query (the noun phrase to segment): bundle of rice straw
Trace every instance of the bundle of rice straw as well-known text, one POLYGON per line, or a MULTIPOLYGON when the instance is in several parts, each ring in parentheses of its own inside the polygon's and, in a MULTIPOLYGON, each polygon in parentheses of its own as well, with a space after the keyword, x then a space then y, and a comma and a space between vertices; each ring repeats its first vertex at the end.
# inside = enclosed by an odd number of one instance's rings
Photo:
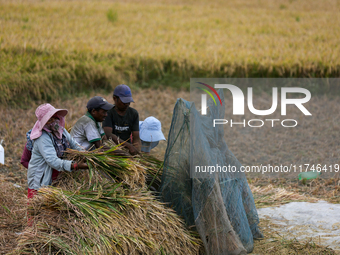
POLYGON ((109 150, 105 151, 98 149, 92 151, 88 151, 84 152, 75 150, 68 150, 68 158, 74 161, 86 161, 89 167, 89 178, 88 182, 90 183, 93 181, 98 182, 98 176, 94 173, 98 173, 114 182, 116 181, 121 182, 127 185, 132 189, 136 188, 140 188, 144 186, 145 182, 145 169, 143 165, 139 164, 135 161, 133 157, 127 157, 116 155, 113 153, 121 147, 115 146, 109 150))
POLYGON ((43 187, 31 201, 28 209, 31 219, 32 226, 28 226, 19 238, 18 246, 14 253, 27 254, 154 254, 198 254, 201 244, 200 240, 195 238, 194 234, 185 229, 184 224, 172 209, 166 207, 154 197, 153 193, 147 190, 144 179, 147 170, 156 166, 156 161, 152 162, 148 159, 128 158, 111 154, 117 147, 105 152, 96 151, 88 152, 69 151, 70 156, 78 160, 87 161, 90 166, 89 170, 70 173, 64 173, 52 187, 43 187))

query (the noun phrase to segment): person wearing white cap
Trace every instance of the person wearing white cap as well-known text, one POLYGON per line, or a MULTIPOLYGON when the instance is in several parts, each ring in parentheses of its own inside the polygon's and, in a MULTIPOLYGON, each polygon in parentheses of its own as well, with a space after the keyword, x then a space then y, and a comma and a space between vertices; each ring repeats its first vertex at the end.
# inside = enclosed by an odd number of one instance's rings
POLYGON ((161 122, 156 118, 152 116, 151 116, 142 121, 139 122, 140 128, 141 149, 142 152, 144 152, 148 153, 159 144, 159 141, 164 140, 166 140, 161 130, 161 122))

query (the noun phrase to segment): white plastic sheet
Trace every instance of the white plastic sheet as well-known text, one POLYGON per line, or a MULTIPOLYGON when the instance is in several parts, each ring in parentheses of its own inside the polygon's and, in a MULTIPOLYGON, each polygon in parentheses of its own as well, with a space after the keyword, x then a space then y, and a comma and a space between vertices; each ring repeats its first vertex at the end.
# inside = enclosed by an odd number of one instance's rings
POLYGON ((271 227, 287 238, 296 238, 299 240, 306 240, 311 238, 312 236, 315 243, 328 246, 336 250, 340 250, 340 204, 331 204, 325 201, 319 201, 318 203, 298 202, 294 202, 278 207, 271 207, 258 209, 258 214, 260 218, 268 218, 275 224, 271 227))
POLYGON ((1 164, 5 164, 5 160, 4 149, 2 145, 3 140, 1 140, 0 145, 0 162, 1 164))

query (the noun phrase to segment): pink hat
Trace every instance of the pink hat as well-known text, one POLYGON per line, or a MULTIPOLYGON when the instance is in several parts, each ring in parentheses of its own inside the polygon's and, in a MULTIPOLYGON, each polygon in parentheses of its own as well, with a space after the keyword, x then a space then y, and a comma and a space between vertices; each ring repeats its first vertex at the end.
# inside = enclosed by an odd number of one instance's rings
POLYGON ((65 123, 64 118, 67 114, 69 112, 65 109, 58 109, 54 108, 51 104, 46 103, 41 105, 36 109, 35 114, 38 119, 38 120, 35 124, 32 130, 30 137, 32 140, 35 139, 39 138, 42 134, 42 130, 50 118, 57 113, 60 118, 61 116, 61 126, 64 127, 65 123))

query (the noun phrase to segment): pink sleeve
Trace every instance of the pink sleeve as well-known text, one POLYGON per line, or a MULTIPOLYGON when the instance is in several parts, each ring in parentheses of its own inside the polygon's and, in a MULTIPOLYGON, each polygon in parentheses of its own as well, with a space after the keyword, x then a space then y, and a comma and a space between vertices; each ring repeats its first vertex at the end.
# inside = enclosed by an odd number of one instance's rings
POLYGON ((28 168, 28 165, 31 158, 31 153, 27 148, 25 143, 25 145, 24 149, 21 159, 21 164, 26 168, 28 168))

